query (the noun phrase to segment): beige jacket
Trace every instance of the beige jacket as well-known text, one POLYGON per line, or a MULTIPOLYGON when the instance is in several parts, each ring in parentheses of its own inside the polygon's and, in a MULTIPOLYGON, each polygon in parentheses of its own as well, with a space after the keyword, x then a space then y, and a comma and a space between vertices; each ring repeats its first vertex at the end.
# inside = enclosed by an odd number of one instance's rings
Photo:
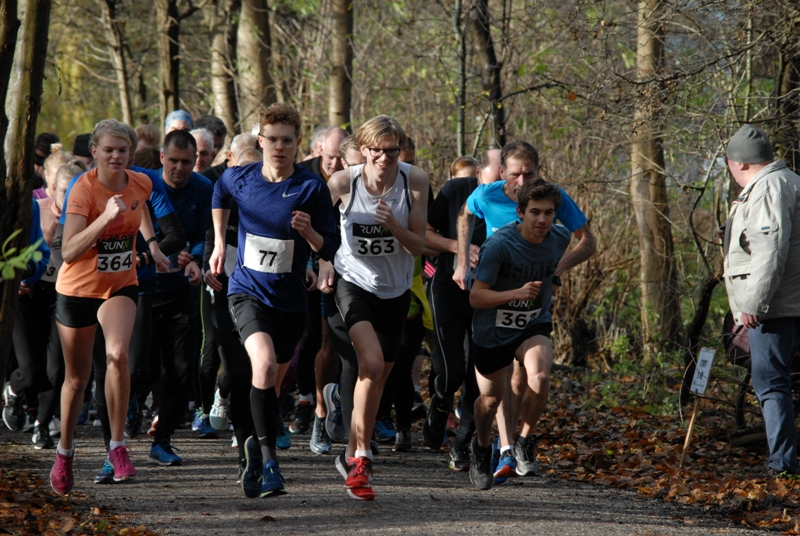
POLYGON ((800 317, 800 177, 786 167, 783 161, 775 161, 759 172, 747 185, 733 204, 726 227, 724 241, 724 269, 725 283, 731 309, 736 323, 740 325, 741 311, 755 315, 761 320, 786 317, 800 317))

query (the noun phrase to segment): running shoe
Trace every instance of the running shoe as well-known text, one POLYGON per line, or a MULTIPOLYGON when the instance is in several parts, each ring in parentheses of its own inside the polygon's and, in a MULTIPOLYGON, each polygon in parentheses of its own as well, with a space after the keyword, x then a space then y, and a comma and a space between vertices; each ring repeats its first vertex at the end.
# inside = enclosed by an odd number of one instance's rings
POLYGON ((491 469, 492 473, 494 473, 499 463, 500 457, 500 440, 498 435, 492 443, 491 448, 492 448, 491 463, 491 469))
POLYGON ((468 448, 460 448, 453 446, 450 450, 450 455, 449 468, 454 471, 459 472, 469 470, 471 463, 471 455, 468 448))
POLYGON ((50 481, 52 489, 57 493, 63 495, 68 494, 72 489, 74 485, 74 479, 72 467, 74 455, 70 457, 64 456, 57 452, 55 462, 50 474, 50 481))
POLYGON ((48 426, 51 437, 60 437, 61 433, 61 422, 59 418, 54 416, 51 420, 48 426))
POLYGON ((214 439, 218 438, 218 434, 215 428, 212 427, 209 421, 209 417, 204 417, 198 430, 198 439, 214 439))
POLYGON ((314 421, 312 433, 309 446, 311 451, 312 452, 319 455, 326 454, 330 454, 332 447, 331 441, 326 432, 324 420, 314 415, 314 421))
POLYGON ((428 407, 425 405, 421 395, 418 391, 415 391, 414 396, 414 401, 412 409, 412 418, 418 420, 425 419, 428 414, 428 407))
POLYGON ((151 448, 149 455, 149 459, 153 462, 163 466, 180 466, 182 463, 182 458, 174 453, 173 448, 169 442, 165 442, 160 444, 154 444, 151 448))
POLYGON ((384 443, 394 441, 396 434, 396 430, 390 417, 384 417, 384 418, 376 420, 373 433, 374 439, 384 443))
POLYGON ((335 467, 345 480, 348 478, 348 474, 350 470, 350 464, 346 455, 346 447, 344 447, 340 454, 336 457, 335 462, 335 467))
POLYGON ((538 461, 536 457, 536 447, 537 441, 535 435, 531 435, 526 438, 522 437, 517 438, 514 449, 517 460, 517 464, 516 471, 519 476, 528 476, 539 475, 540 469, 538 461))
POLYGON ((90 402, 83 402, 77 421, 77 424, 81 425, 85 425, 89 421, 90 415, 90 402))
POLYGON ((153 438, 156 434, 156 430, 158 422, 158 415, 154 415, 150 428, 148 429, 147 436, 153 438))
POLYGON ((51 449, 55 448, 55 444, 51 436, 48 426, 41 425, 37 420, 32 437, 32 442, 36 450, 47 449, 51 449))
POLYGON ((311 419, 314 412, 314 406, 310 401, 300 400, 295 410, 295 417, 289 427, 289 434, 301 434, 308 431, 311 423, 311 419))
POLYGON ((238 448, 238 440, 235 434, 233 434, 231 441, 231 448, 238 448))
POLYGON ((216 389, 214 401, 209 414, 209 422, 214 429, 218 431, 223 431, 228 429, 229 425, 229 418, 228 416, 230 403, 229 398, 222 398, 219 389, 216 389))
POLYGON ((255 498, 260 496, 261 492, 263 475, 262 476, 263 464, 261 453, 257 443, 254 437, 250 436, 246 441, 244 446, 245 460, 244 472, 241 479, 242 490, 245 496, 249 498, 255 498))
POLYGON ((284 479, 279 470, 278 463, 272 460, 263 465, 262 474, 262 480, 260 494, 261 498, 280 495, 286 493, 284 483, 284 479))
POLYGON ((242 461, 238 466, 237 468, 236 483, 240 485, 245 471, 246 466, 246 462, 242 461))
POLYGON ((37 419, 38 410, 36 409, 31 410, 29 409, 26 413, 25 421, 22 427, 22 432, 29 433, 27 432, 32 432, 35 426, 37 419))
POLYGON ((373 455, 373 456, 377 456, 380 455, 379 445, 378 442, 373 439, 373 440, 370 441, 370 448, 373 455))
POLYGON ((358 500, 373 500, 375 496, 371 483, 372 465, 368 457, 361 457, 359 458, 349 458, 347 462, 349 466, 345 486, 349 496, 358 500))
POLYGON ((281 415, 279 413, 278 418, 278 428, 276 440, 276 448, 280 450, 286 450, 290 448, 292 443, 291 438, 285 427, 283 420, 281 415))
POLYGON ((2 413, 2 419, 8 429, 12 431, 20 431, 25 424, 27 415, 24 409, 22 397, 17 395, 12 394, 10 383, 6 383, 3 393, 4 405, 2 413))
POLYGON ((128 480, 134 478, 136 475, 136 470, 129 458, 128 450, 126 446, 119 446, 108 451, 108 459, 114 470, 114 481, 117 482, 128 480))
POLYGON ((142 418, 142 414, 138 399, 135 394, 130 396, 124 434, 126 438, 132 439, 138 436, 141 430, 142 418))
POLYGON ((454 415, 451 411, 447 419, 445 430, 445 436, 450 439, 454 438, 457 434, 457 428, 458 426, 455 419, 454 415))
POLYGON ((398 452, 407 452, 412 450, 411 430, 406 428, 398 428, 396 433, 394 446, 393 451, 398 452))
POLYGON ((472 445, 472 449, 471 462, 469 471, 470 481, 480 490, 487 490, 491 488, 493 484, 493 476, 491 468, 491 447, 481 448, 478 444, 477 435, 473 438, 472 445))
POLYGON ((194 410, 193 418, 191 420, 191 427, 192 431, 198 431, 202 425, 204 416, 202 408, 199 407, 194 410))
POLYGON ((447 401, 441 399, 435 394, 431 399, 431 405, 423 425, 422 433, 424 445, 432 450, 440 450, 444 441, 447 419, 450 413, 447 401))
POLYGON ((505 484, 508 478, 516 476, 517 464, 515 459, 511 451, 505 451, 500 457, 497 465, 493 473, 494 485, 501 485, 505 484))
POLYGON ((323 396, 326 408, 325 428, 329 438, 333 441, 340 442, 346 437, 347 433, 341 411, 341 402, 339 394, 338 384, 334 383, 328 383, 323 390, 323 396))
POLYGON ((95 475, 94 480, 94 484, 111 484, 115 483, 114 476, 114 468, 111 463, 108 457, 107 457, 100 471, 95 475))

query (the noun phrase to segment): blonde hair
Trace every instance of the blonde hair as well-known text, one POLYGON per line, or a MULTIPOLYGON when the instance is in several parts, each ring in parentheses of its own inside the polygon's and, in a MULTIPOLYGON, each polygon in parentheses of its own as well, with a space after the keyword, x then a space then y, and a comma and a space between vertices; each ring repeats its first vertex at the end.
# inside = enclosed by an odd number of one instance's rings
POLYGON ((339 150, 341 158, 346 158, 348 150, 354 150, 359 151, 360 149, 359 145, 354 135, 349 135, 340 143, 339 150))
POLYGON ((134 129, 128 125, 113 119, 107 119, 97 123, 94 128, 92 133, 90 146, 94 148, 103 136, 108 135, 124 139, 127 141, 129 146, 134 147, 137 145, 137 139, 134 129))
POLYGON ((242 166, 263 161, 263 154, 255 148, 246 148, 238 154, 236 158, 237 166, 242 166))
POLYGON ((390 138, 394 140, 398 147, 404 147, 407 140, 407 136, 397 121, 393 118, 387 115, 378 115, 364 123, 358 130, 356 134, 356 139, 360 146, 371 147, 375 145, 385 138, 390 138))
POLYGON ((135 132, 139 140, 146 142, 148 146, 151 146, 156 148, 160 148, 161 142, 161 133, 158 127, 148 124, 143 124, 135 127, 135 132))
POLYGON ((51 154, 44 160, 43 165, 45 177, 43 177, 47 180, 48 172, 51 168, 54 172, 53 181, 59 168, 73 159, 73 154, 63 150, 63 145, 59 143, 55 143, 51 145, 51 154))
POLYGON ((83 173, 87 170, 86 166, 81 160, 73 159, 58 168, 55 178, 56 185, 61 180, 70 180, 74 177, 83 173))

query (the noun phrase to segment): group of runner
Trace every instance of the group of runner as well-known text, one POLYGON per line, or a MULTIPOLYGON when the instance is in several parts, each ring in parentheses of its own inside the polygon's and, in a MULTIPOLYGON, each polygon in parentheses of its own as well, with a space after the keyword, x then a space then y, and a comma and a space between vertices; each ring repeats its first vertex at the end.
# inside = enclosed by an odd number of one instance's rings
POLYGON ((310 449, 317 454, 332 453, 331 441, 346 442, 334 460, 351 498, 373 500, 372 464, 377 449, 373 439, 394 407, 396 419, 395 451, 411 449, 411 415, 415 393, 410 374, 426 329, 433 328, 431 399, 422 434, 425 446, 439 451, 460 388, 460 419, 450 452, 450 469, 469 470, 472 483, 483 490, 512 476, 537 474, 535 427, 547 404, 552 353, 550 342, 552 292, 563 272, 588 258, 596 247, 585 216, 564 190, 539 178, 539 153, 527 142, 517 141, 484 154, 481 162, 462 156, 451 165, 451 178, 433 200, 427 173, 413 164, 413 144, 395 119, 382 114, 367 121, 351 136, 339 128, 324 129, 313 145, 319 156, 297 164, 301 127, 299 114, 289 105, 273 104, 262 114, 256 136, 236 135, 223 165, 211 167, 207 152, 221 149, 225 134, 218 120, 199 132, 186 112, 170 113, 160 154, 161 171, 131 165, 147 156, 133 128, 110 119, 97 124, 90 138, 92 167, 87 171, 66 153, 51 172, 43 161, 49 198, 42 201, 41 226, 54 258, 26 273, 14 342, 18 365, 4 391, 4 422, 17 430, 24 420, 23 399, 38 411, 33 435, 36 448, 53 447, 48 430, 60 388, 61 434, 50 479, 54 490, 64 495, 73 489, 74 434, 92 372, 108 456, 94 482, 117 482, 137 476, 125 442, 140 432, 142 403, 163 369, 167 373, 149 459, 163 465, 181 465, 169 442, 191 395, 190 361, 201 352, 199 430, 202 437, 227 428, 230 417, 239 451, 239 482, 246 497, 269 497, 286 492, 277 450, 288 447, 281 414, 281 393, 296 380, 301 395, 291 433, 311 432, 310 449), (194 352, 191 323, 192 308, 202 308, 203 349, 194 352), (425 258, 437 259, 427 294, 423 282, 425 258), (496 415, 499 437, 493 450, 490 433, 496 415), (580 240, 568 252, 572 232, 580 240), (203 278, 203 291, 191 291, 203 278))

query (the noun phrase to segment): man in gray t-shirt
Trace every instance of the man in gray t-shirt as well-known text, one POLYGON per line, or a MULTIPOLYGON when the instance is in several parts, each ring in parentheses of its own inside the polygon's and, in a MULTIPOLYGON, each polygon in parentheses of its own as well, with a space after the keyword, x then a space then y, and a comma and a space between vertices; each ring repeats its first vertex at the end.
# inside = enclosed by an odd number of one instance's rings
POLYGON ((525 397, 519 412, 523 422, 522 433, 515 443, 516 471, 519 476, 538 473, 532 429, 545 409, 549 395, 549 376, 553 358, 549 335, 552 329, 550 310, 552 278, 559 261, 568 247, 571 234, 565 227, 553 224, 561 198, 558 187, 539 179, 523 186, 518 195, 517 213, 523 223, 505 225, 485 242, 481 249, 469 302, 476 310, 473 317, 473 334, 470 354, 475 365, 480 394, 475 404, 476 435, 472 447, 471 480, 478 489, 489 489, 493 483, 490 439, 492 423, 506 387, 508 369, 516 358, 526 370, 530 395, 525 397))

